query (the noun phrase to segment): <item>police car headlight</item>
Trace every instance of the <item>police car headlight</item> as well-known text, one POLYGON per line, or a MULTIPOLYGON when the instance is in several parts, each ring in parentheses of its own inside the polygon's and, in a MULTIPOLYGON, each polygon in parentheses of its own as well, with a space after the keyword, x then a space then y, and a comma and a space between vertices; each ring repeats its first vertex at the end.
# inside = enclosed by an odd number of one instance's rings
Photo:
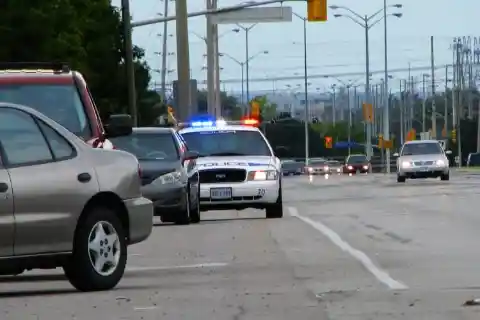
POLYGON ((180 179, 182 174, 178 171, 175 171, 161 176, 155 180, 155 183, 166 184, 172 184, 178 182, 180 179))
POLYGON ((248 177, 248 181, 259 181, 272 180, 276 180, 278 175, 276 170, 267 170, 265 171, 253 171, 249 172, 248 177))

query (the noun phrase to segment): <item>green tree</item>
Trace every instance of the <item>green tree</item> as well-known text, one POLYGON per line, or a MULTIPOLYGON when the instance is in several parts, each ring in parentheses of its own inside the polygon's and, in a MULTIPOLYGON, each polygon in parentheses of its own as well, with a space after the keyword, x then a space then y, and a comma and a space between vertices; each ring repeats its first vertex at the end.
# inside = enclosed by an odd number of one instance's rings
MULTIPOLYGON (((121 18, 119 10, 112 6, 109 0, 92 0, 88 1, 74 0, 59 0, 51 1, 29 0, 3 0, 0 12, 0 39, 9 45, 0 46, 0 61, 58 61, 67 62, 73 68, 80 71, 85 77, 102 116, 108 116, 111 112, 127 112, 127 83, 123 60, 124 54, 121 18)), ((151 94, 148 90, 148 84, 150 80, 149 69, 143 59, 145 54, 142 49, 135 47, 134 52, 137 94, 139 102, 139 110, 145 110, 143 103, 146 97, 151 94)))

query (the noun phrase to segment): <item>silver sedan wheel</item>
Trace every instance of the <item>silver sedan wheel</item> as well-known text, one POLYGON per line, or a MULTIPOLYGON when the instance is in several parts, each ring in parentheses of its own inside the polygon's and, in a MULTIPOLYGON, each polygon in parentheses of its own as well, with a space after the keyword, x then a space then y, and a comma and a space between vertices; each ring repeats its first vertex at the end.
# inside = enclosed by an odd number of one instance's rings
POLYGON ((120 240, 116 230, 115 229, 112 224, 106 221, 99 221, 94 226, 90 232, 88 239, 88 250, 90 261, 95 271, 102 276, 108 276, 114 273, 120 260, 121 252, 120 240))

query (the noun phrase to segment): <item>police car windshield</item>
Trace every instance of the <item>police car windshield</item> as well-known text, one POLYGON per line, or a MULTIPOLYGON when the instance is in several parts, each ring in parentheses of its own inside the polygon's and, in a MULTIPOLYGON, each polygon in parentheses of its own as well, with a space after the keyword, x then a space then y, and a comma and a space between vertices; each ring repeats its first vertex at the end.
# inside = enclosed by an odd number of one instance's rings
POLYGON ((43 84, 27 84, 3 85, 0 86, 0 101, 23 105, 33 108, 65 127, 70 131, 83 138, 90 139, 92 135, 90 127, 88 123, 82 101, 75 86, 71 84, 61 84, 57 85, 43 84))
POLYGON ((405 145, 403 148, 402 153, 403 156, 418 155, 440 154, 442 153, 442 149, 440 145, 437 143, 410 143, 405 145))
POLYGON ((198 152, 202 157, 209 156, 272 156, 270 149, 261 135, 258 131, 234 130, 217 130, 213 131, 191 132, 181 134, 186 142, 189 149, 190 150, 198 152))
POLYGON ((178 160, 180 156, 173 137, 171 133, 141 133, 135 132, 128 136, 117 137, 111 139, 116 148, 122 150, 129 152, 136 156, 140 160, 155 160, 174 161, 178 160))

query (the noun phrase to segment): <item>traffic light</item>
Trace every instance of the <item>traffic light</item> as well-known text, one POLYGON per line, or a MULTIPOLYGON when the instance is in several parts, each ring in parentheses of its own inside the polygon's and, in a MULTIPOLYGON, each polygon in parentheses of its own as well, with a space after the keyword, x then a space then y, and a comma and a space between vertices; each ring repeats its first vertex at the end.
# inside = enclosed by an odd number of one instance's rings
POLYGON ((252 101, 251 102, 251 116, 254 118, 259 119, 260 117, 260 106, 258 102, 254 100, 252 101))
POLYGON ((378 147, 381 149, 383 149, 384 141, 383 136, 384 135, 380 134, 378 136, 378 147))
POLYGON ((408 131, 406 140, 409 141, 417 140, 416 139, 416 130, 412 128, 408 131))
POLYGON ((330 149, 334 146, 333 145, 332 137, 328 136, 326 137, 325 138, 325 148, 330 149))
POLYGON ((456 143, 457 138, 456 133, 456 129, 453 129, 451 132, 451 139, 453 143, 456 143))
POLYGON ((317 22, 321 21, 322 22, 327 21, 327 0, 307 0, 307 20, 311 22, 317 22))

